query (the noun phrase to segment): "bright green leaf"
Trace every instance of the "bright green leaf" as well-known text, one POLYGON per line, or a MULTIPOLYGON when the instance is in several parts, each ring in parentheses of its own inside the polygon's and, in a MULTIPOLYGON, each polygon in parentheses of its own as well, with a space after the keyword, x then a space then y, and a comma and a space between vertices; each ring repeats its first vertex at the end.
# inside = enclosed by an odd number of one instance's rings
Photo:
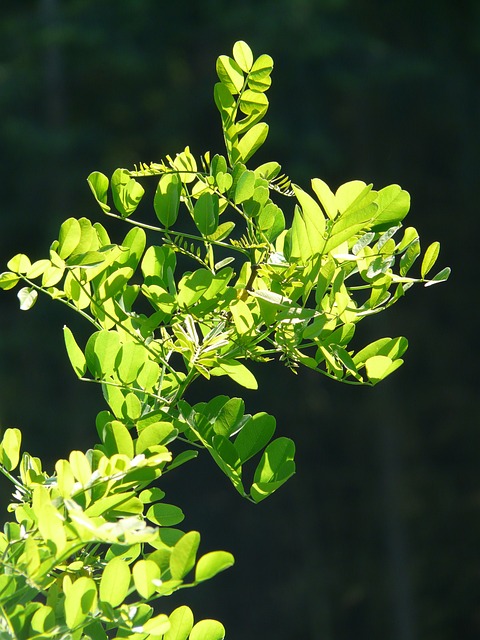
POLYGON ((194 622, 193 614, 190 608, 186 606, 180 606, 173 611, 169 616, 170 630, 164 635, 163 640, 187 640, 192 629, 194 622))
POLYGON ((111 178, 111 186, 114 204, 118 211, 123 217, 127 217, 135 211, 144 194, 144 189, 140 183, 130 176, 126 169, 116 169, 111 178))
POLYGON ((266 446, 273 436, 276 428, 276 421, 274 417, 266 413, 262 412, 253 416, 243 427, 240 431, 236 439, 234 445, 243 464, 266 446))
POLYGON ((135 563, 132 570, 132 574, 136 590, 143 598, 148 599, 156 592, 156 586, 154 581, 160 581, 160 568, 153 560, 144 560, 142 559, 135 563))
POLYGON ((421 268, 421 277, 424 279, 433 267, 437 260, 439 254, 440 248, 440 242, 432 242, 427 249, 423 258, 421 268))
POLYGON ((204 619, 195 624, 189 636, 189 640, 223 640, 225 637, 225 629, 221 623, 215 620, 208 619, 204 619))
POLYGON ((195 573, 195 581, 200 582, 211 578, 230 567, 234 565, 234 558, 232 554, 224 551, 215 551, 203 555, 197 562, 195 573))
POLYGON ((195 564, 196 555, 200 541, 200 534, 195 531, 191 531, 183 536, 175 545, 170 556, 170 566, 171 574, 173 579, 182 579, 188 574, 195 564))
POLYGON ((159 503, 150 507, 146 515, 147 519, 160 526, 169 527, 178 524, 184 520, 184 515, 181 509, 177 506, 165 503, 159 503))
POLYGON ((167 229, 174 225, 177 219, 179 211, 180 198, 182 187, 182 183, 178 174, 173 173, 169 173, 160 178, 154 197, 154 208, 156 215, 159 220, 167 229))
POLYGON ((233 49, 233 55, 235 60, 243 72, 248 73, 252 67, 253 61, 253 54, 248 44, 243 41, 239 41, 234 44, 233 49))
POLYGON ((64 326, 63 330, 64 332, 64 339, 69 359, 75 372, 79 378, 83 377, 85 374, 87 366, 86 359, 82 351, 78 345, 71 331, 68 327, 64 326))
POLYGON ((130 570, 126 561, 119 557, 113 557, 107 564, 103 570, 99 588, 100 600, 108 603, 114 608, 122 604, 128 594, 130 582, 130 570))

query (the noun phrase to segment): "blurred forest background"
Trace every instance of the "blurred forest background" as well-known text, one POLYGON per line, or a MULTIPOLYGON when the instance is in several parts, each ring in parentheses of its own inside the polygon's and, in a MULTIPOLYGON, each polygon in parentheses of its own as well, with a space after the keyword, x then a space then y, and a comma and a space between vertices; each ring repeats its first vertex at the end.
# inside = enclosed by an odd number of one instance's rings
MULTIPOLYGON (((223 151, 219 117, 213 103, 216 56, 230 52, 235 39, 246 39, 256 54, 269 53, 275 62, 269 114, 270 135, 258 161, 277 160, 293 181, 307 187, 312 176, 321 177, 334 188, 353 178, 383 186, 396 182, 412 193, 412 210, 406 222, 419 230, 424 246, 437 239, 443 246, 438 266, 451 265, 454 271, 448 284, 413 291, 392 310, 359 325, 363 343, 385 335, 405 335, 411 340, 404 367, 376 389, 345 387, 304 371, 295 376, 278 364, 258 371, 261 391, 245 396, 249 411, 269 410, 278 417, 278 434, 294 437, 298 448, 298 473, 281 491, 257 507, 243 502, 209 459, 195 461, 166 483, 167 499, 186 511, 185 528, 201 530, 204 551, 222 547, 235 553, 237 565, 207 585, 160 602, 168 610, 189 597, 198 615, 223 620, 230 640, 447 640, 480 638, 480 426, 478 416, 478 303, 474 278, 479 230, 478 198, 480 77, 480 3, 476 0, 268 0, 167 2, 158 0, 3 0, 0 18, 0 259, 3 264, 18 251, 42 258, 66 216, 102 218, 84 179, 93 169, 105 172, 177 153, 188 143, 195 154, 223 151)), ((66 321, 77 333, 86 330, 69 312, 41 299, 32 313, 19 313, 16 296, 6 293, 0 299, 0 423, 25 429, 25 448, 50 461, 95 440, 94 417, 104 406, 98 387, 78 384, 64 353, 61 329, 66 321)), ((102 219, 114 235, 127 232, 102 219)), ((0 482, 2 506, 9 487, 0 482)), ((197 391, 201 399, 213 392, 207 387, 197 391)))

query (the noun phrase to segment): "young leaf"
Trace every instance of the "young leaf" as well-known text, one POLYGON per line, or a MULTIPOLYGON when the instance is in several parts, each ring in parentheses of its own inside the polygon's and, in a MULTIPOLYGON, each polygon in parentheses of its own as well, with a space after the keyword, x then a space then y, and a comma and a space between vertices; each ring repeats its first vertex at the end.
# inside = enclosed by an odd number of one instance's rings
POLYGON ((170 630, 163 636, 163 640, 187 640, 192 629, 194 622, 193 614, 190 608, 186 606, 180 606, 173 611, 169 616, 170 630))
POLYGON ((180 198, 182 187, 182 183, 178 174, 172 173, 161 176, 158 184, 154 198, 154 209, 157 217, 163 225, 167 229, 174 225, 177 219, 179 211, 180 198))
POLYGON ((80 626, 85 620, 90 612, 96 608, 97 600, 97 592, 95 583, 93 579, 84 576, 77 579, 67 591, 65 597, 65 603, 64 603, 66 623, 70 629, 74 629, 80 626))
POLYGON ((69 359, 74 370, 78 377, 80 378, 84 376, 86 371, 87 365, 86 359, 82 351, 78 345, 70 329, 65 325, 63 329, 64 333, 64 339, 69 359))
POLYGON ((108 212, 111 210, 107 203, 107 195, 109 183, 108 177, 99 172, 95 171, 90 174, 87 179, 90 188, 95 198, 100 206, 104 212, 108 212))
POLYGON ((31 287, 24 287, 18 291, 17 296, 20 302, 20 310, 28 310, 32 308, 36 302, 38 298, 38 294, 37 290, 31 287))
POLYGON ((440 242, 434 242, 430 244, 425 253, 421 266, 421 277, 425 278, 432 268, 437 260, 439 254, 440 248, 440 242))
POLYGON ((7 428, 0 444, 0 462, 7 471, 11 471, 15 469, 19 463, 21 442, 21 433, 19 429, 15 428, 7 428))
POLYGON ((256 124, 244 134, 242 138, 236 143, 236 149, 238 157, 238 161, 245 163, 249 160, 265 141, 267 137, 269 129, 268 125, 262 122, 256 124))
POLYGON ((169 527, 178 524, 184 520, 184 515, 181 509, 174 505, 163 503, 159 503, 150 507, 146 515, 147 519, 160 526, 169 527))
POLYGON ((211 375, 228 375, 233 380, 242 386, 249 389, 258 389, 258 384, 253 374, 241 363, 235 360, 221 360, 218 366, 210 370, 211 375))
POLYGON ((237 452, 241 460, 242 464, 248 460, 265 447, 274 435, 276 424, 275 418, 267 413, 261 412, 253 416, 243 427, 235 440, 234 445, 237 452))
POLYGON ((182 536, 183 537, 175 544, 170 557, 170 570, 173 579, 182 579, 188 574, 195 564, 196 555, 200 541, 200 534, 194 530, 182 536))
POLYGON ((158 614, 147 621, 143 626, 143 632, 147 633, 149 638, 154 638, 165 637, 163 634, 167 633, 170 629, 170 625, 168 617, 164 614, 158 614))
POLYGON ((225 637, 225 629, 221 623, 215 620, 208 619, 204 619, 195 624, 189 636, 189 640, 223 640, 225 637))
POLYGON ((19 276, 14 273, 10 272, 4 272, 0 274, 0 288, 4 290, 10 289, 16 286, 20 279, 19 276))
POLYGON ((111 186, 114 203, 121 216, 127 217, 135 211, 144 194, 144 189, 141 184, 131 177, 126 169, 116 169, 111 178, 111 186))
POLYGON ((425 286, 429 286, 443 282, 445 282, 449 278, 451 271, 450 267, 445 267, 445 268, 435 275, 432 279, 425 283, 425 286))
POLYGON ((154 582, 160 580, 160 568, 153 560, 144 560, 142 559, 135 563, 132 570, 132 574, 136 590, 144 598, 148 600, 156 591, 156 586, 154 582))
POLYGON ((119 557, 113 557, 107 564, 103 570, 99 590, 100 600, 109 604, 115 608, 124 602, 129 590, 131 576, 129 567, 126 561, 119 557))
POLYGON ((243 41, 239 41, 234 44, 233 49, 233 55, 235 60, 243 72, 248 73, 252 67, 253 61, 253 54, 248 44, 243 41))
POLYGON ((241 68, 235 60, 222 54, 217 61, 216 68, 217 74, 221 82, 228 90, 233 95, 238 94, 242 89, 244 81, 244 76, 241 68))
POLYGON ((69 218, 62 223, 59 234, 59 244, 57 248, 58 255, 65 261, 71 254, 73 254, 81 239, 81 227, 79 221, 74 218, 69 218))
POLYGON ((267 91, 271 84, 271 79, 270 75, 273 69, 273 60, 268 54, 263 54, 255 60, 248 76, 247 82, 250 89, 256 91, 263 92, 267 91))
POLYGON ((203 192, 195 203, 193 216, 196 225, 201 234, 205 236, 209 236, 215 232, 218 226, 219 206, 218 195, 207 192, 203 192))
POLYGON ((234 558, 232 554, 224 551, 215 551, 203 555, 197 562, 195 573, 195 582, 201 582, 207 580, 230 567, 234 565, 234 558))

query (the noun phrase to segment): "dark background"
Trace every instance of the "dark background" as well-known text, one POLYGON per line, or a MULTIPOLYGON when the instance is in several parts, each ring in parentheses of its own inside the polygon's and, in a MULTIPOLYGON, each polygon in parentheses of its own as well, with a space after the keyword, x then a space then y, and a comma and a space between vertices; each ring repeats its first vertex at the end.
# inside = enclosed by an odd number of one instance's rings
MULTIPOLYGON (((186 510, 185 527, 202 531, 203 549, 226 548, 236 555, 237 566, 210 583, 161 602, 168 613, 180 601, 192 602, 198 617, 218 617, 226 624, 229 639, 274 640, 468 640, 480 637, 480 431, 477 404, 477 290, 474 279, 478 231, 478 203, 480 3, 476 0, 300 0, 169 2, 150 0, 4 0, 0 17, 0 262, 22 250, 35 259, 43 257, 61 222, 68 216, 102 218, 84 181, 89 172, 159 160, 190 145, 194 154, 223 151, 218 117, 212 98, 215 59, 240 38, 250 43, 256 55, 268 52, 276 61, 267 119, 272 128, 260 160, 278 160, 294 181, 307 187, 311 176, 320 176, 334 188, 350 179, 362 179, 380 188, 395 181, 412 194, 412 210, 406 222, 419 230, 425 246, 437 238, 442 244, 440 266, 451 265, 454 273, 446 285, 413 291, 393 309, 358 326, 364 342, 386 335, 406 335, 411 342, 404 367, 374 390, 343 386, 307 372, 294 376, 278 364, 259 371, 260 392, 245 394, 249 411, 269 410, 278 417, 278 433, 297 440, 299 473, 280 491, 258 507, 242 502, 210 460, 198 460, 166 482, 167 498, 186 510)), ((0 425, 22 427, 27 449, 49 461, 94 443, 94 416, 104 406, 98 388, 77 383, 64 355, 61 328, 65 322, 79 332, 86 329, 66 310, 41 299, 32 313, 20 313, 14 293, 0 298, 0 425)), ((3 504, 10 488, 1 481, 3 504)))

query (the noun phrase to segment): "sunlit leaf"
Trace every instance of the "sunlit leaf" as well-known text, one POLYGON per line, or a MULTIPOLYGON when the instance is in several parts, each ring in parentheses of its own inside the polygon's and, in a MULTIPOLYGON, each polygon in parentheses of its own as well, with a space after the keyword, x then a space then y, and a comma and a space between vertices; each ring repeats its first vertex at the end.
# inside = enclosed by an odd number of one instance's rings
POLYGON ((169 173, 160 178, 154 197, 154 208, 156 215, 159 220, 167 229, 174 225, 177 219, 179 211, 180 198, 182 186, 181 180, 177 173, 169 173))
POLYGON ((204 619, 195 624, 189 636, 189 640, 223 640, 225 637, 225 629, 221 623, 215 620, 208 619, 204 619))
POLYGON ((78 345, 71 331, 68 327, 64 326, 63 330, 64 332, 64 338, 68 356, 75 372, 79 378, 83 377, 85 374, 87 366, 86 360, 83 352, 78 345))
POLYGON ((36 302, 38 298, 38 294, 37 290, 31 287, 24 287, 19 290, 17 296, 20 302, 20 310, 28 310, 32 308, 36 302))
POLYGON ((239 41, 234 44, 233 49, 233 55, 235 60, 239 66, 245 73, 249 72, 252 66, 253 62, 253 54, 248 44, 243 41, 239 41))
POLYGON ((234 564, 234 558, 232 554, 224 551, 215 551, 206 554, 199 559, 196 566, 195 575, 195 581, 200 582, 211 578, 230 567, 234 564))
POLYGON ((114 608, 122 604, 128 594, 131 576, 128 564, 121 557, 113 557, 107 564, 103 570, 100 582, 99 593, 101 601, 109 603, 114 608))
POLYGON ((180 606, 173 611, 169 616, 170 630, 163 636, 163 640, 187 640, 192 629, 194 622, 193 614, 190 608, 186 606, 180 606))
POLYGON ((111 178, 111 186, 114 204, 118 211, 123 217, 127 217, 135 211, 144 194, 144 189, 140 183, 130 176, 126 169, 116 169, 111 178))
POLYGON ((177 579, 181 579, 188 574, 195 564, 196 555, 200 541, 200 534, 195 531, 191 531, 183 536, 175 545, 170 556, 170 567, 172 578, 177 579))
POLYGON ((156 586, 154 582, 160 580, 160 568, 156 563, 150 560, 144 560, 142 559, 135 563, 132 570, 132 574, 135 586, 136 589, 141 596, 146 599, 150 598, 156 591, 156 586))
POLYGON ((427 274, 431 271, 437 260, 440 250, 440 242, 433 242, 429 246, 425 252, 424 257, 422 261, 421 268, 421 277, 425 278, 427 274))

